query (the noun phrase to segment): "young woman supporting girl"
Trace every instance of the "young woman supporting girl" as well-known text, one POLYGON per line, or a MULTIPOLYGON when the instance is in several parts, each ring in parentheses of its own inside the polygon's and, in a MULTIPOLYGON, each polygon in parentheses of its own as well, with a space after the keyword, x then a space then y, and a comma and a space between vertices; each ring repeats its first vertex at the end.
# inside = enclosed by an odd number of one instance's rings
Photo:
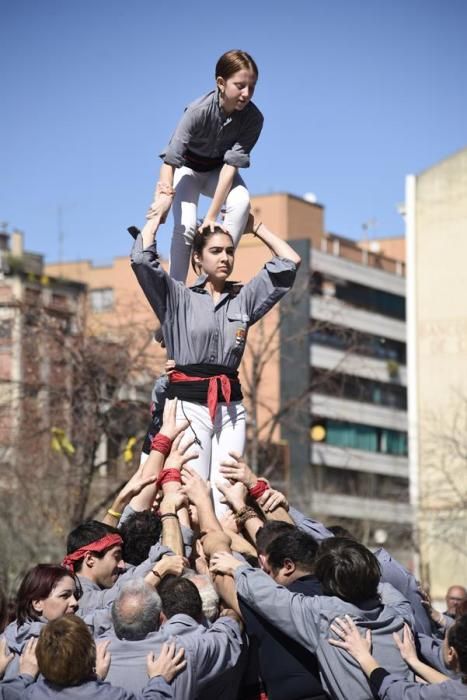
MULTIPOLYGON (((245 416, 238 370, 244 351, 249 328, 263 317, 293 286, 300 258, 288 243, 269 231, 263 223, 255 223, 250 216, 246 232, 253 233, 270 248, 274 256, 255 277, 243 286, 228 280, 233 268, 235 252, 233 237, 218 226, 196 233, 193 243, 192 262, 200 276, 191 288, 170 277, 161 266, 151 232, 146 230, 136 238, 132 253, 132 267, 145 294, 161 324, 168 354, 175 362, 175 370, 170 375, 166 398, 178 398, 177 420, 189 420, 191 431, 187 429, 188 439, 197 438, 199 456, 189 464, 205 479, 210 479, 212 484, 221 477, 218 471, 221 462, 229 458, 229 451, 243 453, 245 444, 245 416)), ((217 489, 213 486, 214 502, 218 513, 224 509, 217 489)))

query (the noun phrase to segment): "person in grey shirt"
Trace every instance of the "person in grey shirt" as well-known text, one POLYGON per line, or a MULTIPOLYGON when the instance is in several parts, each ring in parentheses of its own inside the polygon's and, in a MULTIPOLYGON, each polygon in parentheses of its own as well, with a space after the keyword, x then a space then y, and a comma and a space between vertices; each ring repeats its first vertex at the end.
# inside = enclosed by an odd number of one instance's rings
POLYGON ((145 228, 154 235, 160 223, 164 221, 173 202, 174 225, 171 248, 171 264, 170 273, 173 278, 184 282, 188 271, 191 246, 197 225, 197 207, 200 193, 212 199, 211 203, 202 225, 212 227, 225 201, 225 225, 236 245, 245 227, 250 206, 249 193, 243 180, 238 173, 238 169, 248 167, 250 163, 250 153, 259 137, 263 124, 263 116, 251 100, 258 77, 258 68, 252 57, 244 51, 234 50, 222 54, 215 67, 216 89, 188 105, 168 145, 160 155, 163 161, 154 200, 147 215, 148 221, 145 228))
POLYGON ((174 697, 171 681, 185 666, 183 648, 176 649, 174 644, 164 645, 157 659, 152 649, 146 658, 146 683, 141 691, 129 691, 104 681, 111 661, 107 642, 96 647, 95 643, 85 623, 73 614, 50 622, 45 627, 38 641, 30 640, 21 658, 20 668, 21 674, 16 678, 0 683, 0 697, 4 700, 52 700, 56 698, 75 700, 157 700, 169 700, 174 697), (38 680, 33 682, 39 671, 41 675, 38 680))
POLYGON ((413 624, 413 618, 410 605, 390 584, 384 584, 379 588, 380 570, 374 555, 360 543, 342 538, 327 539, 321 546, 315 564, 315 574, 322 585, 323 595, 309 597, 299 593, 294 593, 279 585, 264 572, 243 564, 229 554, 223 553, 214 554, 211 558, 210 566, 213 573, 234 575, 238 597, 276 627, 316 655, 319 664, 321 681, 325 691, 338 700, 370 700, 372 694, 363 673, 353 661, 332 646, 329 641, 331 627, 336 617, 350 615, 361 629, 372 630, 375 657, 384 663, 392 671, 407 679, 414 677, 393 643, 392 634, 403 629, 406 620, 413 624))
MULTIPOLYGON (((379 563, 381 570, 381 580, 392 585, 411 603, 415 621, 415 630, 419 633, 426 635, 431 635, 431 625, 429 617, 423 604, 424 597, 419 584, 414 576, 384 548, 381 547, 373 551, 379 563)), ((290 506, 289 513, 298 527, 312 536, 319 542, 335 535, 325 527, 323 523, 305 515, 295 508, 290 506)))
MULTIPOLYGON (((110 640, 109 650, 113 659, 107 678, 113 684, 135 691, 142 689, 147 682, 146 657, 149 651, 157 652, 166 641, 173 640, 185 650, 186 668, 173 680, 172 687, 174 698, 184 700, 197 697, 202 689, 236 666, 242 652, 243 644, 239 622, 228 616, 220 617, 209 629, 187 614, 176 614, 168 621, 162 613, 162 605, 160 595, 140 579, 125 584, 112 607, 113 629, 100 638, 110 640)), ((198 609, 201 614, 201 602, 195 586, 187 580, 183 580, 184 584, 193 588, 198 601, 198 609)), ((180 595, 180 607, 184 604, 180 595)))
MULTIPOLYGON (((145 294, 162 326, 168 357, 175 361, 175 370, 170 374, 167 398, 177 398, 177 421, 190 420, 190 429, 186 430, 184 440, 197 439, 199 455, 189 463, 205 480, 217 481, 219 465, 228 458, 230 450, 243 454, 245 442, 245 414, 237 371, 243 355, 249 328, 263 317, 293 287, 300 258, 290 245, 250 217, 247 228, 270 248, 274 256, 255 277, 243 286, 228 280, 234 264, 234 246, 231 236, 220 229, 196 233, 193 244, 192 263, 201 276, 191 288, 171 278, 162 267, 151 234, 138 235, 131 256, 132 267, 145 294)), ((214 486, 213 491, 216 513, 223 513, 227 507, 221 502, 219 492, 214 486)))
POLYGON ((388 672, 384 659, 381 664, 375 659, 371 648, 373 635, 368 631, 363 637, 350 617, 335 620, 332 629, 336 637, 329 640, 331 645, 340 648, 358 662, 368 679, 374 697, 383 700, 458 700, 467 698, 467 615, 463 615, 448 631, 448 644, 453 662, 462 676, 459 680, 452 680, 420 661, 417 656, 414 642, 409 629, 405 628, 402 638, 394 634, 394 642, 400 651, 401 655, 419 677, 429 684, 408 681, 397 674, 388 672))

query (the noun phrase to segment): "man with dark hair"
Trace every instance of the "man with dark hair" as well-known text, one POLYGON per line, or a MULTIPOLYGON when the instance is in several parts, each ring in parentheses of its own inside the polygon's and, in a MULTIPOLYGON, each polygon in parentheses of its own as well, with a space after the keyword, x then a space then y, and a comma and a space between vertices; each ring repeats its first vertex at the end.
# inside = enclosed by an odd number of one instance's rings
MULTIPOLYGON (((319 671, 316 656, 274 626, 257 611, 240 599, 240 607, 250 641, 250 664, 256 663, 267 695, 270 700, 300 700, 304 698, 323 700, 328 697, 324 692, 319 677, 319 671)), ((288 587, 289 591, 310 596, 318 595, 322 592, 319 582, 313 574, 314 560, 318 547, 314 539, 295 527, 289 525, 285 528, 271 528, 277 531, 277 536, 269 541, 265 553, 269 574, 277 583, 288 587)))
POLYGON ((62 564, 77 574, 82 590, 82 595, 79 602, 79 615, 88 622, 92 621, 96 634, 108 626, 108 615, 105 609, 111 605, 117 594, 121 583, 133 577, 144 576, 151 577, 151 571, 155 574, 151 582, 154 586, 162 576, 162 572, 157 570, 161 558, 172 551, 157 542, 151 549, 149 557, 137 567, 125 565, 122 554, 123 540, 119 530, 99 521, 92 520, 81 524, 69 533, 67 540, 67 554, 62 564), (104 610, 102 616, 96 615, 96 610, 104 610))
MULTIPOLYGON (((414 618, 414 627, 417 632, 432 635, 431 622, 423 603, 424 597, 419 584, 414 576, 384 548, 380 547, 373 552, 377 559, 381 570, 381 582, 390 584, 397 590, 409 601, 412 607, 414 618)), ((330 528, 326 528, 323 523, 305 515, 291 506, 289 513, 298 527, 312 536, 319 542, 334 536, 343 536, 343 533, 339 529, 335 532, 330 528)), ((350 532, 344 536, 350 539, 356 539, 350 532)))
MULTIPOLYGON (((185 610, 190 610, 199 614, 201 610, 201 602, 197 589, 189 580, 172 578, 164 582, 163 591, 171 617, 163 613, 163 604, 159 593, 141 579, 135 579, 122 584, 112 607, 113 629, 104 635, 109 639, 112 662, 107 679, 113 684, 135 691, 141 690, 147 682, 146 657, 149 652, 157 653, 163 643, 172 638, 176 639, 177 647, 181 646, 185 649, 186 669, 173 680, 174 697, 189 700, 196 697, 205 698, 205 685, 215 682, 229 670, 234 669, 241 654, 243 643, 240 625, 237 617, 233 611, 219 619, 208 629, 186 614, 185 610), (177 591, 180 608, 176 607, 177 591)), ((218 700, 223 696, 217 695, 218 700)))
MULTIPOLYGON (((321 593, 317 579, 312 576, 318 545, 313 538, 295 527, 291 531, 287 531, 277 537, 267 546, 266 553, 271 577, 279 584, 286 586, 303 579, 313 579, 314 583, 312 595, 321 593)), ((294 590, 306 593, 296 586, 294 590)))
POLYGON ((158 590, 162 603, 162 613, 166 620, 168 620, 177 614, 182 614, 188 616, 200 625, 202 622, 203 614, 201 597, 196 586, 189 580, 185 578, 178 578, 168 577, 159 585, 158 590))
POLYGON ((266 521, 263 526, 259 528, 256 534, 256 546, 260 567, 268 573, 269 573, 269 568, 267 560, 267 549, 270 543, 281 534, 296 530, 295 526, 283 521, 266 521))
POLYGON ((378 589, 381 573, 379 564, 375 556, 363 545, 351 539, 335 537, 321 542, 315 566, 315 572, 322 585, 323 595, 334 596, 350 603, 357 604, 378 598, 378 589))
POLYGON ((153 544, 159 540, 162 532, 162 524, 159 516, 154 513, 150 510, 132 512, 124 521, 121 525, 119 529, 123 539, 123 558, 126 563, 137 566, 147 559, 150 550, 153 544))
POLYGON ((339 598, 334 595, 309 597, 299 593, 294 593, 279 585, 263 572, 253 569, 226 553, 214 554, 211 558, 211 572, 234 575, 238 596, 273 625, 317 656, 324 690, 339 700, 359 699, 370 700, 372 695, 363 672, 329 644, 329 638, 334 634, 330 628, 335 617, 351 616, 363 630, 371 630, 375 657, 384 661, 385 667, 405 678, 413 677, 394 644, 392 634, 401 632, 406 620, 412 625, 413 619, 410 604, 390 584, 385 584, 384 596, 389 595, 390 605, 383 605, 378 595, 378 564, 371 552, 361 545, 349 539, 333 538, 326 541, 326 548, 319 551, 315 563, 315 571, 324 591, 340 590, 347 598, 339 598), (346 557, 338 578, 329 565, 330 560, 338 560, 334 553, 346 557), (361 595, 371 595, 366 599, 362 599, 361 595), (348 581, 339 580, 344 575, 348 581))

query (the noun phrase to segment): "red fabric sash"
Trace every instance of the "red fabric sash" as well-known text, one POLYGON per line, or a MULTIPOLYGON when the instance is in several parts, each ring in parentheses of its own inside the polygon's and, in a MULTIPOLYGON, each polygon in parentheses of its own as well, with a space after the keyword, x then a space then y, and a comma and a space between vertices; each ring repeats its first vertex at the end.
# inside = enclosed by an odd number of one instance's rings
POLYGON ((222 374, 210 377, 195 377, 187 375, 178 370, 174 370, 170 375, 170 382, 181 382, 194 381, 196 382, 205 381, 209 382, 207 397, 207 403, 211 419, 214 422, 216 412, 218 403, 218 393, 217 380, 220 380, 221 384, 221 393, 227 404, 230 404, 231 390, 231 380, 224 374, 222 374))
POLYGON ((82 559, 87 553, 96 552, 101 552, 113 546, 122 545, 123 541, 121 535, 110 533, 100 539, 90 543, 82 547, 67 555, 63 560, 62 565, 72 571, 74 571, 74 567, 75 563, 82 559))

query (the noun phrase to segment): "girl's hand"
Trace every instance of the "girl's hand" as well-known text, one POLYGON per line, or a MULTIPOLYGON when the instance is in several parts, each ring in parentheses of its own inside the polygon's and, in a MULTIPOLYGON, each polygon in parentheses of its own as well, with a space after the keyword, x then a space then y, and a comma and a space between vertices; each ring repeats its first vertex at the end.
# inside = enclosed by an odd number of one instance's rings
POLYGON ((21 655, 19 663, 19 670, 20 674, 25 674, 30 675, 35 678, 38 674, 38 665, 36 655, 36 649, 38 638, 31 638, 26 644, 21 655))
POLYGON ((10 652, 7 643, 6 639, 0 639, 0 678, 2 677, 7 667, 14 657, 14 654, 10 652))
POLYGON ((345 615, 345 619, 336 617, 330 628, 341 640, 329 639, 330 644, 344 649, 348 651, 352 657, 356 659, 359 663, 370 656, 371 650, 371 632, 367 629, 364 637, 361 636, 358 628, 350 616, 345 615))
POLYGON ((176 366, 175 360, 172 359, 168 359, 165 364, 165 372, 168 376, 169 375, 173 372, 176 366))
POLYGON ((216 228, 220 229, 225 232, 228 230, 222 225, 218 223, 215 219, 209 218, 205 218, 202 223, 198 229, 199 232, 203 232, 203 230, 208 229, 213 234, 216 228))
POLYGON ((104 680, 106 677, 110 666, 111 660, 111 655, 108 649, 110 643, 110 639, 96 645, 96 675, 100 680, 104 680))
POLYGON ((164 223, 170 210, 172 204, 175 191, 172 187, 162 182, 158 182, 156 187, 154 199, 147 213, 146 218, 149 219, 156 218, 160 223, 164 223))
POLYGON ((418 657, 412 632, 410 628, 407 624, 404 624, 402 640, 397 633, 393 633, 393 638, 398 648, 403 659, 410 665, 418 660, 418 657))
POLYGON ((153 678, 159 675, 163 677, 166 682, 170 683, 177 674, 185 668, 186 664, 184 657, 184 649, 180 648, 177 652, 175 642, 171 643, 164 643, 157 658, 153 652, 149 653, 147 657, 147 669, 149 677, 153 678))

